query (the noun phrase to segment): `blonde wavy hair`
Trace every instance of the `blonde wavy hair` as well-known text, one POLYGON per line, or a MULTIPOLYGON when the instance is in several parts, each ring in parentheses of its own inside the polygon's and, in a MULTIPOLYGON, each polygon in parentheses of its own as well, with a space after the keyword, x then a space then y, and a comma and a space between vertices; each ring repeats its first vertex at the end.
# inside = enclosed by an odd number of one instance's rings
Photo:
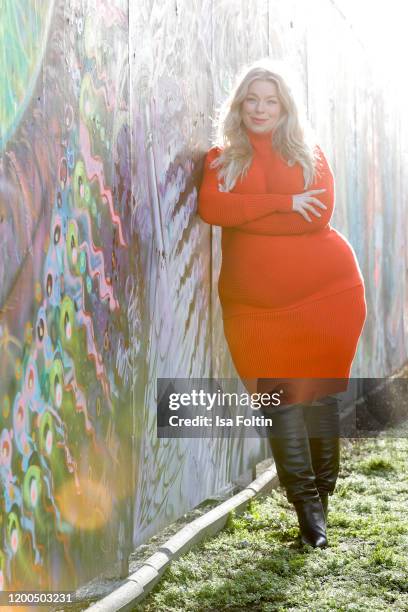
POLYGON ((302 105, 294 100, 300 96, 295 94, 295 80, 289 74, 289 69, 286 64, 266 58, 252 64, 241 72, 230 95, 220 108, 215 124, 216 134, 213 144, 223 151, 210 165, 214 168, 219 168, 218 175, 225 191, 231 191, 239 178, 244 178, 251 164, 253 157, 253 150, 242 120, 241 109, 251 83, 258 79, 275 83, 282 108, 282 112, 271 137, 271 144, 291 166, 298 162, 303 169, 305 191, 312 184, 316 176, 319 156, 316 147, 316 141, 302 105))

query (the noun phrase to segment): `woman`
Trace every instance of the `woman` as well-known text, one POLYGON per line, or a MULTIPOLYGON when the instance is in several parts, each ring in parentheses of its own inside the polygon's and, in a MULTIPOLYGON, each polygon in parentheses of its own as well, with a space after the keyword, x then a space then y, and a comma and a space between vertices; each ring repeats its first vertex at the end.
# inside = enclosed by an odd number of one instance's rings
MULTIPOLYGON (((269 437, 279 478, 297 512, 302 542, 320 547, 327 546, 326 523, 328 493, 333 494, 339 466, 338 416, 336 395, 322 396, 322 387, 316 386, 316 379, 348 379, 351 367, 366 316, 364 283, 353 249, 346 239, 329 224, 334 209, 334 185, 333 174, 321 149, 316 143, 280 65, 263 59, 245 71, 220 113, 218 143, 207 153, 198 206, 199 215, 206 223, 222 226, 222 264, 218 287, 223 313, 224 331, 236 369, 243 381, 258 380, 257 391, 273 391, 279 378, 298 379, 311 382, 308 388, 298 386, 294 404, 282 407, 274 413, 273 425, 278 433, 269 437), (320 398, 311 412, 301 401, 320 398), (316 417, 321 431, 316 435, 311 414, 316 417)), ((333 390, 345 389, 344 383, 333 390)))

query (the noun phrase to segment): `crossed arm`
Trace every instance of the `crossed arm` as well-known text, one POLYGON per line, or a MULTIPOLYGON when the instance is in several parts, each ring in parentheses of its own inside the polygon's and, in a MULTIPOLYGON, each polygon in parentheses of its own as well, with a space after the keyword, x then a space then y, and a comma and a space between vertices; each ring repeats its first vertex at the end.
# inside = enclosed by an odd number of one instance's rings
POLYGON ((218 185, 217 170, 209 167, 211 162, 219 152, 213 149, 207 154, 202 185, 200 192, 198 211, 201 218, 208 223, 225 227, 233 227, 237 230, 248 233, 276 235, 305 234, 317 231, 325 227, 330 221, 334 207, 334 181, 332 172, 321 150, 319 150, 321 157, 319 167, 319 174, 308 190, 325 189, 323 193, 319 194, 318 198, 327 208, 315 208, 320 213, 320 217, 310 214, 311 222, 307 221, 300 213, 293 211, 293 194, 233 194, 218 191, 218 185))
POLYGON ((285 194, 239 194, 219 191, 217 169, 210 168, 210 164, 218 154, 217 149, 211 149, 207 154, 205 161, 203 178, 199 194, 198 205, 198 214, 207 223, 224 227, 235 227, 258 219, 275 212, 289 212, 292 208, 292 196, 285 194))

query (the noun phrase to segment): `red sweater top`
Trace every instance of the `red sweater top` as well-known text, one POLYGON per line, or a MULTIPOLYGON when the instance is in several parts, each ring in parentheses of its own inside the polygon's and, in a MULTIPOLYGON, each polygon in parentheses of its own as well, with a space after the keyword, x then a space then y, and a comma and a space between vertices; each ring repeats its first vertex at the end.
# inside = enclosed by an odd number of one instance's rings
POLYGON ((303 170, 300 164, 289 165, 272 146, 270 134, 257 134, 247 131, 254 150, 253 161, 245 178, 238 181, 231 192, 219 191, 217 169, 211 169, 210 164, 221 151, 213 147, 207 154, 198 204, 198 214, 207 223, 222 226, 222 265, 218 286, 224 317, 268 310, 282 310, 304 304, 358 285, 363 285, 363 279, 353 249, 346 239, 329 224, 333 211, 335 198, 333 173, 323 153, 318 146, 320 157, 317 177, 309 189, 327 189, 316 197, 325 205, 327 209, 315 208, 321 215, 320 219, 309 212, 310 222, 306 221, 300 213, 293 211, 292 195, 304 192, 303 170))

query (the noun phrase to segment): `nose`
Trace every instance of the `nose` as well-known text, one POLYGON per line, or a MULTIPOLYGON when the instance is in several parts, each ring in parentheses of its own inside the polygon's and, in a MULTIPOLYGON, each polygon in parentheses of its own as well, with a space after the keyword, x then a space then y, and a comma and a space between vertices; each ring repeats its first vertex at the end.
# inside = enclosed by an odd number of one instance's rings
POLYGON ((260 100, 258 100, 256 106, 256 112, 259 113, 263 113, 265 110, 265 105, 264 101, 260 100))

